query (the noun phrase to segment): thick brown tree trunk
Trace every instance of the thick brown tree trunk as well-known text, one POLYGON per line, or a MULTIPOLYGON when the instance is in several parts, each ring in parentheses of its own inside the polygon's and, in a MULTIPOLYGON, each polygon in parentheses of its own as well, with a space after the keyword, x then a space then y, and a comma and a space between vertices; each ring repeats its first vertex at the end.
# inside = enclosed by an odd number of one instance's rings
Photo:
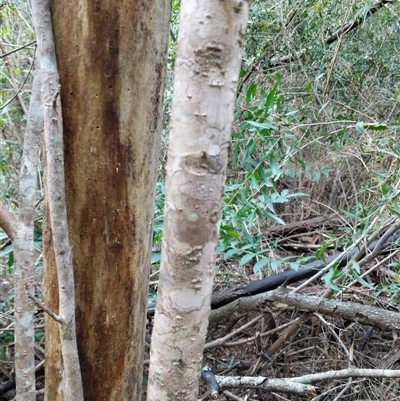
MULTIPOLYGON (((141 387, 145 316, 151 247, 152 224, 162 106, 163 88, 169 26, 169 1, 144 1, 123 0, 119 2, 79 0, 53 3, 53 19, 63 107, 67 207, 76 286, 77 332, 85 401, 110 401, 139 400, 141 387)), ((60 368, 58 330, 56 325, 50 323, 47 327, 46 362, 46 400, 51 401, 61 400, 58 389, 60 368)), ((56 309, 56 277, 53 271, 51 249, 45 251, 46 267, 45 292, 47 305, 56 309)), ((45 234, 45 245, 50 242, 49 236, 45 234)))

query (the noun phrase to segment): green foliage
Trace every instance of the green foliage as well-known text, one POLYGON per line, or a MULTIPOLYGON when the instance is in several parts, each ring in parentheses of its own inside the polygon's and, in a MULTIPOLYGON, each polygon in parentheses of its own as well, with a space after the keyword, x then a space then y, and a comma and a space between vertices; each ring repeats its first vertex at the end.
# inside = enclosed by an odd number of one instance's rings
POLYGON ((153 226, 153 251, 151 259, 151 264, 159 264, 161 257, 161 246, 163 229, 164 215, 165 189, 165 185, 164 181, 159 181, 156 185, 155 213, 154 217, 153 226))
POLYGON ((377 297, 382 296, 388 296, 390 299, 390 304, 395 306, 400 303, 400 262, 391 262, 387 267, 393 271, 395 275, 395 279, 394 277, 384 279, 378 286, 376 292, 375 292, 377 297))
POLYGON ((297 145, 292 133, 286 129, 285 125, 292 117, 291 113, 285 115, 281 105, 283 98, 279 91, 280 75, 277 75, 275 84, 269 92, 258 88, 255 82, 244 88, 243 107, 239 103, 235 124, 237 128, 232 135, 232 153, 230 169, 233 176, 226 186, 222 215, 221 236, 219 251, 224 253, 226 258, 243 254, 240 260, 241 265, 256 259, 254 270, 257 271, 268 264, 274 268, 283 263, 286 259, 276 263, 263 256, 272 249, 263 249, 261 243, 260 228, 265 226, 267 221, 279 224, 285 224, 276 211, 276 205, 287 203, 293 198, 306 195, 300 192, 293 193, 287 188, 281 189, 277 188, 279 181, 292 173, 290 161, 298 150, 297 145))

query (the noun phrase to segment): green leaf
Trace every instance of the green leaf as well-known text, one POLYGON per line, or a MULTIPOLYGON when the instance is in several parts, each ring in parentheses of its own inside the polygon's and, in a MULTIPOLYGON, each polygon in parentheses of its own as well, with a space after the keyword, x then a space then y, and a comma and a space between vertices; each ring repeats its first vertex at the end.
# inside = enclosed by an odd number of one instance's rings
POLYGON ((351 270, 351 273, 352 275, 357 281, 358 282, 365 287, 373 290, 374 288, 374 287, 364 280, 356 270, 351 270))
POLYGON ((281 264, 282 264, 283 260, 279 259, 277 260, 272 260, 270 264, 272 270, 275 271, 276 271, 281 264))
POLYGON ((225 253, 224 257, 226 258, 224 259, 227 259, 238 254, 239 253, 241 253, 241 250, 240 249, 232 248, 234 249, 230 249, 226 252, 225 253))
POLYGON ((331 244, 327 243, 323 243, 325 244, 322 244, 321 248, 317 251, 316 255, 317 259, 323 259, 324 257, 325 251, 329 248, 331 244))
POLYGON ((251 120, 245 122, 249 123, 248 124, 253 126, 257 128, 273 130, 278 130, 278 128, 272 124, 267 122, 260 123, 255 121, 249 121, 251 120))
POLYGON ((385 124, 367 124, 363 126, 366 129, 378 131, 382 131, 387 129, 389 127, 385 124))
POLYGON ((247 106, 249 106, 251 100, 255 95, 257 90, 257 86, 253 81, 247 90, 245 101, 247 106))
POLYGON ((361 220, 363 218, 351 212, 341 209, 340 209, 342 213, 343 213, 347 216, 357 221, 361 220))
POLYGON ((301 264, 298 262, 290 262, 289 264, 292 269, 296 271, 298 270, 301 264))
POLYGON ((334 269, 331 269, 329 272, 322 277, 323 280, 328 287, 329 288, 336 292, 340 292, 340 288, 334 283, 333 282, 334 279, 336 279, 334 269))
POLYGON ((272 221, 278 224, 285 225, 287 224, 280 218, 274 214, 271 213, 265 210, 262 210, 262 213, 272 221))
POLYGON ((258 256, 254 253, 247 253, 249 254, 245 254, 240 260, 240 262, 239 262, 241 266, 242 266, 249 262, 256 256, 258 256))
POLYGON ((358 275, 360 272, 360 267, 357 261, 356 261, 352 258, 350 261, 351 264, 355 272, 357 272, 358 275))
POLYGON ((271 154, 270 157, 270 164, 271 170, 273 174, 273 175, 277 176, 281 174, 281 173, 280 169, 279 164, 275 157, 271 154))
POLYGON ((257 273, 263 268, 270 262, 270 259, 268 258, 263 258, 259 260, 258 260, 253 267, 253 272, 256 273, 257 273))
POLYGON ((161 258, 161 253, 153 253, 151 256, 151 264, 156 264, 160 262, 161 258))
POLYGON ((364 123, 362 122, 357 122, 356 126, 355 127, 356 134, 360 134, 359 135, 363 133, 364 131, 364 123))

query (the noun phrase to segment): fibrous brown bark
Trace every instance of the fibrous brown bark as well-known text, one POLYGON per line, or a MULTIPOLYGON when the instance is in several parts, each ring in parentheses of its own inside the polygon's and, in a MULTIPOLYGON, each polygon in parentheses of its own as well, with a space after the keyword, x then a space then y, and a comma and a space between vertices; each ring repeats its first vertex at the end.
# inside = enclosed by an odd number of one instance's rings
POLYGON ((151 352, 148 394, 148 400, 193 400, 197 398, 200 369, 209 313, 214 272, 215 254, 218 237, 223 188, 225 180, 231 127, 248 9, 248 2, 236 0, 219 1, 209 0, 199 1, 185 0, 181 4, 170 141, 168 153, 164 226, 160 277, 151 352))
MULTIPOLYGON (((143 1, 123 0, 119 2, 79 0, 65 2, 54 2, 52 15, 55 32, 57 56, 60 75, 64 125, 65 168, 68 216, 75 272, 78 346, 81 363, 85 401, 140 400, 144 338, 144 329, 150 259, 156 176, 169 25, 169 1, 143 1)), ((49 401, 61 400, 57 390, 59 361, 57 357, 58 341, 54 328, 47 327, 46 396, 49 401)), ((50 272, 46 272, 46 302, 56 307, 52 294, 56 287, 56 277, 50 272)), ((47 254, 49 266, 52 256, 47 254)))

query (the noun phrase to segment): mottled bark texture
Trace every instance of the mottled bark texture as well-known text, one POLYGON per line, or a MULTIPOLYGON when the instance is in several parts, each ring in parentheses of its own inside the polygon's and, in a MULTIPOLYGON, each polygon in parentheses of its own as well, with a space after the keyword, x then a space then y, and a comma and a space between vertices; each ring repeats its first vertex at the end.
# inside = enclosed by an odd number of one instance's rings
POLYGON ((214 273, 215 255, 218 237, 223 188, 225 180, 231 129, 248 9, 248 2, 235 0, 220 1, 208 0, 203 1, 183 0, 181 4, 170 141, 168 154, 164 229, 160 278, 151 352, 148 393, 148 400, 196 400, 203 349, 207 327, 214 273))
POLYGON ((36 401, 35 371, 34 330, 34 317, 35 309, 31 300, 29 300, 27 290, 33 294, 34 271, 34 214, 36 199, 39 156, 42 143, 43 121, 43 111, 41 106, 40 85, 40 74, 36 73, 34 78, 27 125, 24 137, 23 154, 20 177, 19 192, 19 212, 15 229, 15 237, 13 241, 15 260, 14 268, 15 320, 15 363, 16 393, 18 401, 36 401))
MULTIPOLYGON (((168 0, 122 0, 118 2, 81 0, 73 0, 66 2, 54 1, 52 13, 61 86, 64 128, 65 172, 68 217, 76 286, 77 339, 83 379, 85 401, 110 401, 139 400, 142 381, 142 366, 144 343, 144 330, 150 260, 155 187, 162 115, 162 106, 169 26, 170 5, 168 0)), ((47 328, 46 359, 46 400, 51 401, 63 400, 58 390, 60 365, 57 333, 52 324, 47 328)), ((52 257, 48 248, 45 290, 47 304, 53 309, 57 307, 55 298, 56 286, 52 257)), ((51 243, 50 228, 46 226, 45 247, 51 243)))

